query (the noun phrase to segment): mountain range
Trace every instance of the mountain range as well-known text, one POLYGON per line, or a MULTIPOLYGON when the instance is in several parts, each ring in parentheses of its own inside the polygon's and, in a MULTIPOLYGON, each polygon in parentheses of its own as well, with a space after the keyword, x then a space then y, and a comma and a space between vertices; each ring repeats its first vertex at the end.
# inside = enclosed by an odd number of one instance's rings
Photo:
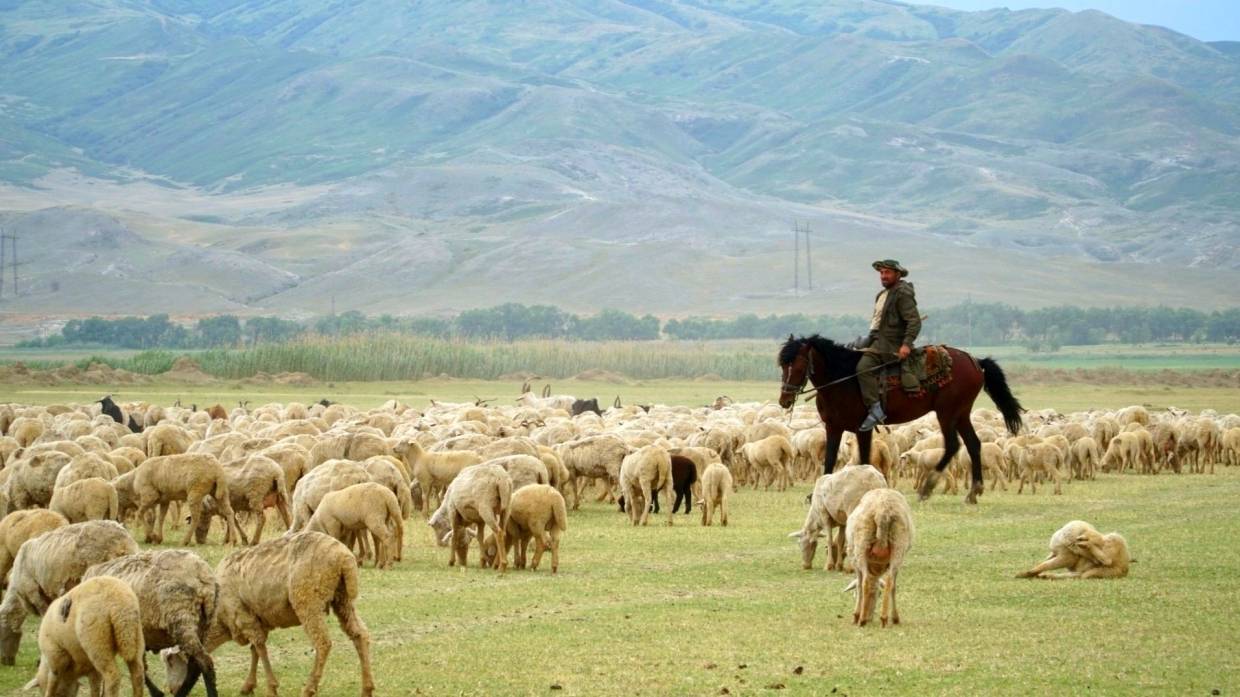
POLYGON ((880 0, 528 0, 81 0, 71 3, 0 1, 0 228, 18 236, 20 295, 6 267, 0 311, 22 316, 167 312, 188 315, 224 312, 301 315, 348 309, 405 314, 442 313, 503 302, 548 303, 579 312, 607 307, 666 315, 862 311, 877 285, 869 261, 895 256, 912 270, 922 302, 949 304, 967 297, 1022 305, 1176 304, 1208 309, 1240 301, 1240 45, 1208 42, 1090 11, 1043 10, 966 12, 880 0), (793 224, 809 227, 812 288, 802 237, 794 250, 793 224))

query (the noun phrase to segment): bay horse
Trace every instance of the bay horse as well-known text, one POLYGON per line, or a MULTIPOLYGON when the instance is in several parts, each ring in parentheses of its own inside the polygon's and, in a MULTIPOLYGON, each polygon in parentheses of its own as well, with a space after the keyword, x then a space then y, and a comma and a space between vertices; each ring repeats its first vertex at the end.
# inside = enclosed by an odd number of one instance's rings
MULTIPOLYGON (((910 396, 899 387, 889 390, 886 397, 887 424, 898 424, 914 420, 934 410, 944 439, 944 455, 918 492, 923 501, 930 496, 942 472, 958 451, 962 438, 971 461, 973 483, 965 502, 973 505, 983 492, 980 441, 970 420, 972 405, 983 387, 999 409, 1009 432, 1016 435, 1023 426, 1021 405, 1013 395, 998 364, 989 357, 978 360, 960 349, 946 347, 952 359, 951 380, 939 389, 928 388, 921 396, 910 396)), ((791 408, 809 381, 817 388, 815 400, 817 409, 828 433, 824 473, 829 475, 835 467, 844 432, 856 434, 861 463, 869 462, 873 432, 857 432, 867 412, 856 376, 858 362, 864 354, 817 335, 795 338, 790 334, 778 355, 782 381, 779 403, 785 409, 791 408)), ((883 389, 887 389, 885 377, 881 377, 883 389)))

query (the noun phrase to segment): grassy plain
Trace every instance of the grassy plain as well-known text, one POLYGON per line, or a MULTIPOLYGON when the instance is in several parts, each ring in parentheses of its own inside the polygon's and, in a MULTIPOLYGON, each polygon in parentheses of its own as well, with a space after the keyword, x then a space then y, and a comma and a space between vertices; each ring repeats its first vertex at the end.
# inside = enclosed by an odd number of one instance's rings
MULTIPOLYGON (((378 695, 527 695, 736 694, 1023 694, 1230 694, 1240 680, 1237 570, 1240 547, 1224 543, 1240 525, 1240 471, 1229 467, 1214 475, 1105 475, 1093 482, 1071 482, 1062 496, 988 492, 978 508, 965 507, 955 495, 913 504, 917 537, 900 578, 899 599, 903 623, 894 629, 851 627, 852 595, 842 592, 848 576, 800 569, 799 552, 785 534, 801 526, 808 483, 783 492, 743 490, 733 497, 731 526, 704 528, 682 515, 667 529, 661 516, 647 528, 634 528, 608 504, 590 503, 571 515, 559 572, 452 570, 418 518, 410 524, 405 559, 392 572, 363 568, 360 612, 372 632, 378 695), (1041 560, 1052 531, 1074 517, 1125 533, 1136 560, 1126 580, 1088 582, 1014 579, 1013 574, 1041 560)), ((270 652, 285 695, 300 691, 312 659, 301 630, 275 631, 270 652)), ((359 674, 353 649, 332 621, 333 646, 321 695, 357 695, 359 674)), ((16 668, 0 668, 0 693, 13 694, 34 673, 36 621, 29 620, 16 668)), ((248 651, 230 643, 216 652, 223 695, 235 693, 248 665, 248 651)), ((213 565, 226 551, 220 545, 199 548, 213 565)))

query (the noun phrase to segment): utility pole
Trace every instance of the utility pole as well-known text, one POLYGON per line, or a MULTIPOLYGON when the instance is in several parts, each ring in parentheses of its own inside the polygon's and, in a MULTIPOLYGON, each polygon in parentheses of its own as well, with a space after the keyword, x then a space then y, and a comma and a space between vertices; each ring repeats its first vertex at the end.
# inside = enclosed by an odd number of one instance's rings
POLYGON ((17 233, 7 233, 0 229, 0 298, 2 298, 4 270, 6 258, 6 247, 11 248, 11 260, 10 265, 13 278, 13 296, 17 297, 19 293, 18 280, 18 269, 19 263, 17 249, 17 233))
POLYGON ((7 240, 7 235, 1 227, 0 230, 0 300, 3 300, 3 281, 4 273, 3 273, 5 257, 5 243, 7 240))
POLYGON ((799 295, 799 256, 800 234, 799 224, 794 220, 794 296, 799 295))
POLYGON ((804 228, 807 265, 807 274, 808 288, 811 292, 813 290, 812 275, 812 261, 810 243, 810 229, 807 221, 804 228))

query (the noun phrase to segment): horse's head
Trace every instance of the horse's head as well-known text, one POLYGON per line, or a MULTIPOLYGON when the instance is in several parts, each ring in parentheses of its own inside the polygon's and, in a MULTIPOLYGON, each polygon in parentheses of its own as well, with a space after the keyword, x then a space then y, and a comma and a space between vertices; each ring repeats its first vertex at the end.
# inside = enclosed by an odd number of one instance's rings
POLYGON ((797 340, 791 333, 779 352, 778 360, 782 373, 782 381, 779 402, 781 408, 788 409, 794 405, 796 398, 808 382, 812 369, 812 365, 809 355, 812 346, 803 338, 797 340))

